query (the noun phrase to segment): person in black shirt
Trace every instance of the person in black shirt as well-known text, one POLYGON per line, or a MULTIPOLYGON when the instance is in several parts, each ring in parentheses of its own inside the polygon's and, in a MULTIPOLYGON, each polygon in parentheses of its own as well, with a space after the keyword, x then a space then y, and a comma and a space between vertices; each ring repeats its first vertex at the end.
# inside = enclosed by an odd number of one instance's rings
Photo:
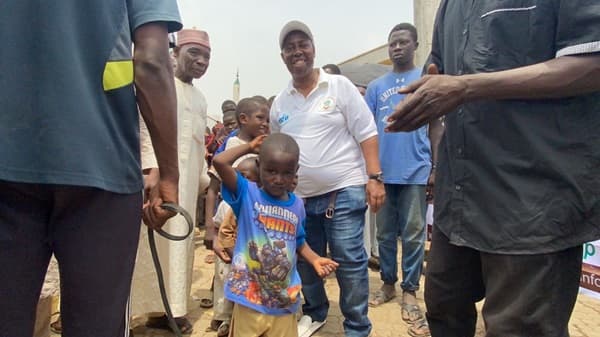
POLYGON ((568 336, 568 323, 577 295, 581 265, 583 243, 600 238, 600 48, 600 6, 597 1, 581 0, 526 1, 508 0, 501 1, 443 0, 436 19, 429 75, 400 91, 409 96, 398 105, 389 120, 388 132, 409 131, 445 115, 446 132, 441 143, 435 189, 435 224, 425 287, 427 314, 432 336, 473 336, 477 317, 474 303, 486 297, 483 312, 487 336, 568 336))

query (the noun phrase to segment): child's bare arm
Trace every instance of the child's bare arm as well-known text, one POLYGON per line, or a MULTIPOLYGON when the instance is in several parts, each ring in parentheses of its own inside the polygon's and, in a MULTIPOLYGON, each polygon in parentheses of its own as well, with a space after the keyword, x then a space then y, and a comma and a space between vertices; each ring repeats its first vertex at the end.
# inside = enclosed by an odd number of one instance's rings
POLYGON ((218 236, 218 240, 221 246, 226 253, 229 257, 229 261, 225 261, 225 259, 223 259, 226 263, 230 263, 233 255, 233 249, 235 245, 235 241, 237 237, 237 225, 235 217, 232 210, 228 210, 226 214, 224 219, 219 228, 218 236))
POLYGON ((250 143, 237 146, 223 152, 214 157, 213 162, 213 166, 221 178, 221 180, 225 187, 230 191, 237 193, 237 174, 232 165, 238 158, 246 154, 253 153, 257 153, 263 140, 266 135, 261 135, 252 140, 250 143))
POLYGON ((338 263, 328 258, 321 257, 314 252, 306 242, 303 245, 297 248, 297 253, 304 259, 313 266, 317 274, 321 277, 325 277, 336 270, 338 266, 338 263))
POLYGON ((225 247, 224 249, 226 253, 227 253, 230 258, 229 262, 227 263, 231 263, 231 256, 232 258, 234 254, 234 250, 233 247, 225 247))

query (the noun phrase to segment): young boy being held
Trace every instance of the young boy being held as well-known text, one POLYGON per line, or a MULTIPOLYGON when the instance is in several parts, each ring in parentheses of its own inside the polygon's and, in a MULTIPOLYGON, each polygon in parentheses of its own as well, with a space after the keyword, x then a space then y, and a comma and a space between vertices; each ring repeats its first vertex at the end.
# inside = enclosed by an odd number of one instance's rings
POLYGON ((338 264, 332 260, 318 256, 305 242, 303 224, 306 217, 302 200, 289 191, 298 170, 299 149, 297 143, 290 137, 284 134, 275 134, 267 137, 259 136, 249 143, 229 149, 214 158, 213 165, 221 177, 223 184, 223 199, 231 205, 238 222, 238 231, 230 273, 225 284, 225 294, 228 299, 235 303, 230 336, 258 336, 263 335, 288 337, 297 335, 297 324, 294 313, 299 309, 301 282, 296 267, 296 252, 309 263, 321 277, 325 277, 336 269, 338 264), (236 159, 250 153, 259 153, 259 177, 261 188, 249 181, 233 169, 232 165, 236 159))

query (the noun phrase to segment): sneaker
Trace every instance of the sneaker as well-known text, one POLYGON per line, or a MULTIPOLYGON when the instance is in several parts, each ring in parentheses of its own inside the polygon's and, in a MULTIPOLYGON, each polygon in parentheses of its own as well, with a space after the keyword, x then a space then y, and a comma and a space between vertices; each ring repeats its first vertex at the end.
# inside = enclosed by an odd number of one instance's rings
POLYGON ((298 337, 310 337, 326 323, 326 321, 313 321, 311 317, 305 314, 298 322, 298 337))

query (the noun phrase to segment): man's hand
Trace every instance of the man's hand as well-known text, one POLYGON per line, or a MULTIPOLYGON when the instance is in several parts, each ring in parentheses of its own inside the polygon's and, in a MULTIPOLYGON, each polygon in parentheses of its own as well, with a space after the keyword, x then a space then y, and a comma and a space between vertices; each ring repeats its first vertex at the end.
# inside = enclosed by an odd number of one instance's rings
POLYGON ((427 71, 427 75, 405 87, 398 92, 407 96, 396 106, 395 110, 388 118, 389 125, 385 129, 386 132, 413 131, 435 119, 440 117, 454 110, 465 101, 467 86, 460 76, 439 75, 438 69, 434 64, 430 64, 427 71))
POLYGON ((173 217, 176 213, 166 210, 165 210, 160 206, 164 203, 171 203, 178 204, 178 183, 176 179, 175 181, 168 179, 160 179, 158 183, 150 191, 147 197, 147 201, 144 206, 143 213, 143 222, 149 227, 153 229, 157 229, 163 226, 167 219, 173 217))
POLYGON ((430 174, 428 178, 426 189, 426 201, 429 202, 433 200, 434 196, 435 176, 435 168, 432 168, 430 174))
POLYGON ((371 179, 368 180, 366 187, 366 194, 368 205, 370 206, 371 212, 375 213, 382 207, 385 200, 385 191, 384 184, 378 181, 371 179))
POLYGON ((339 265, 338 263, 328 258, 320 257, 313 261, 313 267, 318 275, 322 278, 326 277, 327 276, 336 270, 339 265))
POLYGON ((224 262, 228 264, 231 263, 231 257, 227 252, 221 245, 218 239, 214 239, 213 242, 213 250, 216 255, 224 262))

